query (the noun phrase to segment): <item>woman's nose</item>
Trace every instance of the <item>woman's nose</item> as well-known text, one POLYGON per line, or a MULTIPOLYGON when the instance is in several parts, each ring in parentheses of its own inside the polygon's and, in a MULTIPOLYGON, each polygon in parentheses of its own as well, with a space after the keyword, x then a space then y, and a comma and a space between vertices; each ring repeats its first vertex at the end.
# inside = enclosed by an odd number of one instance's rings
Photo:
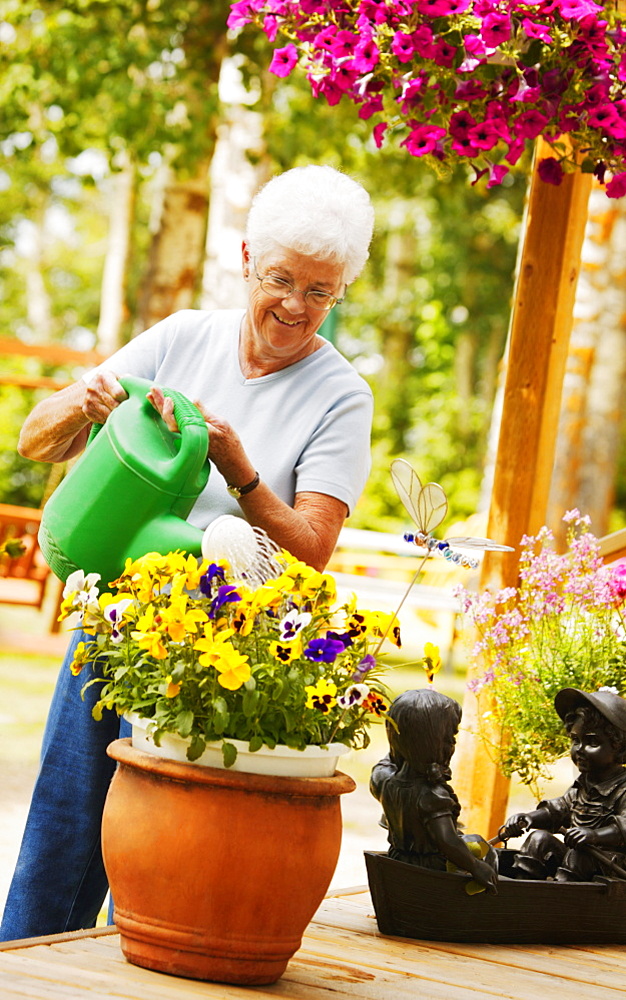
POLYGON ((304 293, 297 289, 295 289, 282 299, 282 305, 288 309, 291 313, 298 313, 304 311, 305 306, 304 293))

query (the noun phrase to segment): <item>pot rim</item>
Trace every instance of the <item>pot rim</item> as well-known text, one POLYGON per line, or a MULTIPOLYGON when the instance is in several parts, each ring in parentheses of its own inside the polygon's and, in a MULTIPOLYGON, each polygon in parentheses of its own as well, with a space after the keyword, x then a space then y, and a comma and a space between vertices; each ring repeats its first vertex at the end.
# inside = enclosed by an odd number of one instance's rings
POLYGON ((130 737, 113 741, 107 748, 107 754, 121 765, 136 768, 163 779, 200 784, 207 784, 244 791, 261 792, 272 792, 304 796, 335 796, 353 791, 357 785, 350 776, 338 771, 330 777, 295 777, 267 775, 217 768, 158 757, 134 748, 130 737))

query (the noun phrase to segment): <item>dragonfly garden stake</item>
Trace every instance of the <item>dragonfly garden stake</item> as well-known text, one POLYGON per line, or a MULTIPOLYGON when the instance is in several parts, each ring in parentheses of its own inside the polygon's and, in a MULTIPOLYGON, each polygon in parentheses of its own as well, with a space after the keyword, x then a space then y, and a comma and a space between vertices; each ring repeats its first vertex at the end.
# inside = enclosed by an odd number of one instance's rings
POLYGON ((378 653, 393 623, 396 619, 407 597, 418 578, 427 559, 433 555, 438 555, 453 563, 468 568, 476 568, 479 560, 456 549, 500 551, 513 551, 512 547, 498 543, 490 539, 460 536, 441 541, 433 537, 432 533, 443 521, 448 510, 447 495, 440 485, 432 482, 424 485, 410 463, 403 459, 394 459, 390 467, 391 475, 396 491, 406 510, 416 526, 417 532, 405 532, 404 539, 428 550, 423 556, 408 587, 399 604, 387 630, 381 639, 374 653, 378 653))

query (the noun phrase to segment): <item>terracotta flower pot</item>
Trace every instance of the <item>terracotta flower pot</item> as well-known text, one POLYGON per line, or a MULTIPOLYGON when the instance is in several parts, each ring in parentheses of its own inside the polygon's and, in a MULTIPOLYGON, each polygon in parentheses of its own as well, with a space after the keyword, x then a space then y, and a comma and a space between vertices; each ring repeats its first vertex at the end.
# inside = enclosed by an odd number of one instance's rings
POLYGON ((340 795, 355 788, 351 778, 339 772, 327 778, 276 777, 214 769, 162 759, 134 749, 128 740, 117 740, 107 750, 119 763, 106 801, 102 833, 104 860, 115 904, 115 916, 125 957, 136 965, 187 977, 242 984, 267 984, 277 980, 300 945, 302 935, 327 890, 337 862, 341 839, 340 795))

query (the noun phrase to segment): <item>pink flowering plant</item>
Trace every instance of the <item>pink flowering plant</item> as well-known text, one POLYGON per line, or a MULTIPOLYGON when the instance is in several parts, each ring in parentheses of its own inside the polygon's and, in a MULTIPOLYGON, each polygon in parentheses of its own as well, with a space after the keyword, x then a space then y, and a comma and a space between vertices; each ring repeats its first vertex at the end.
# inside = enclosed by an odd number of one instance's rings
POLYGON ((338 605, 334 579, 283 553, 277 557, 276 575, 256 587, 231 576, 227 562, 208 563, 177 551, 164 555, 152 553, 127 564, 120 578, 101 594, 98 574, 73 573, 66 582, 61 618, 78 611, 91 640, 78 643, 71 670, 88 686, 99 685, 99 696, 92 713, 99 719, 105 709, 148 718, 151 737, 158 746, 165 732, 189 740, 188 760, 198 759, 208 743, 220 742, 225 766, 233 765, 238 752, 231 740, 246 741, 251 752, 280 743, 295 749, 337 742, 353 748, 368 746, 370 725, 385 715, 388 703, 387 690, 380 677, 382 666, 378 654, 385 636, 400 645, 396 616, 357 608, 355 599, 338 605))
POLYGON ((462 592, 463 610, 479 635, 472 654, 486 667, 483 674, 469 684, 479 697, 482 736, 505 774, 515 773, 537 793, 537 783, 547 776, 546 767, 569 752, 569 739, 552 703, 559 689, 572 687, 592 692, 606 687, 626 696, 626 637, 624 615, 626 596, 626 562, 605 566, 600 555, 599 542, 589 530, 589 520, 575 510, 567 513, 567 551, 556 553, 551 532, 544 526, 536 536, 523 538, 519 587, 477 594, 462 592))
POLYGON ((231 6, 229 28, 237 30, 250 23, 263 30, 275 47, 269 71, 286 78, 298 64, 304 69, 314 95, 336 105, 343 97, 355 103, 360 118, 372 120, 374 141, 379 148, 389 135, 397 138, 412 156, 424 158, 441 171, 457 159, 472 164, 477 178, 486 174, 488 187, 499 184, 530 142, 540 135, 551 144, 551 155, 542 158, 538 170, 544 182, 560 185, 564 173, 578 169, 596 174, 610 198, 626 194, 626 27, 615 3, 590 0, 317 0, 236 0, 231 6))

